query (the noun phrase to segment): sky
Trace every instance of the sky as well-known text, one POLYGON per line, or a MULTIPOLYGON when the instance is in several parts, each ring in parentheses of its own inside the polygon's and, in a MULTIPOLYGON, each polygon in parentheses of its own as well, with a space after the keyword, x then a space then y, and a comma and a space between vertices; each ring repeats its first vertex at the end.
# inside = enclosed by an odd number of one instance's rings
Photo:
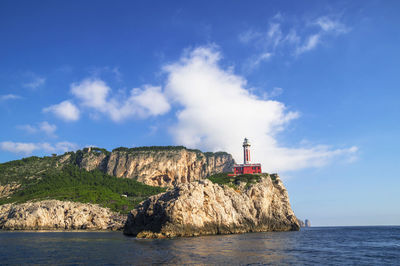
POLYGON ((242 162, 242 141, 246 136, 252 144, 252 161, 262 163, 263 172, 279 173, 287 188, 293 209, 300 219, 309 219, 314 226, 359 225, 400 225, 399 139, 400 127, 400 1, 233 1, 228 5, 223 1, 17 1, 0 1, 0 163, 30 156, 57 154, 90 146, 106 148, 164 145, 181 145, 206 151, 226 151, 232 154, 237 162, 242 162))

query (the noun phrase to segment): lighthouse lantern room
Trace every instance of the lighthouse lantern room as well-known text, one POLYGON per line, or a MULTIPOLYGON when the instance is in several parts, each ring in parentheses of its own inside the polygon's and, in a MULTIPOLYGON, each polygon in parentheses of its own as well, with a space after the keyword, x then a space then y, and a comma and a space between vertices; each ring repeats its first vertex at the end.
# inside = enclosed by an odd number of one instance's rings
POLYGON ((251 163, 250 146, 251 146, 249 140, 245 137, 243 144, 243 150, 244 160, 243 164, 235 164, 233 169, 234 175, 233 173, 234 176, 244 174, 254 174, 261 173, 261 164, 257 163, 253 164, 251 163))

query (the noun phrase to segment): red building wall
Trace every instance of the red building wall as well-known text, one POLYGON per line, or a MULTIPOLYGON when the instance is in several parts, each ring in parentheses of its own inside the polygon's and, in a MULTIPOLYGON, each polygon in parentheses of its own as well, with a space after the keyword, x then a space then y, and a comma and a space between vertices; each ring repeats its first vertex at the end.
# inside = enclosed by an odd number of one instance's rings
POLYGON ((244 165, 242 166, 235 166, 234 169, 234 175, 246 174, 250 174, 261 173, 261 166, 259 165, 251 166, 253 165, 244 165))

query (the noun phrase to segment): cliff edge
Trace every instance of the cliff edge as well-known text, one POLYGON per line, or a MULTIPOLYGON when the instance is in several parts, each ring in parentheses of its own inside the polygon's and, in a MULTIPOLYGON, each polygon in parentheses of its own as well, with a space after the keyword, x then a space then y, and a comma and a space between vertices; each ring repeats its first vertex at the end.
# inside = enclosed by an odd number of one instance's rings
POLYGON ((130 212, 124 228, 124 234, 144 238, 157 238, 219 234, 226 234, 252 232, 299 230, 300 226, 291 208, 287 192, 280 179, 276 174, 272 177, 267 174, 262 174, 256 183, 240 183, 238 187, 232 187, 216 184, 207 179, 178 185, 173 189, 164 193, 152 196, 143 202, 135 209, 130 212))
POLYGON ((60 164, 70 163, 77 164, 79 167, 88 171, 98 169, 107 174, 118 177, 131 178, 148 185, 155 186, 172 187, 177 184, 190 182, 202 179, 215 173, 231 171, 234 164, 234 160, 230 154, 223 152, 203 152, 196 150, 187 149, 182 146, 154 146, 156 147, 120 148, 114 149, 111 153, 99 148, 86 148, 75 153, 68 153, 62 156, 59 161, 60 164))

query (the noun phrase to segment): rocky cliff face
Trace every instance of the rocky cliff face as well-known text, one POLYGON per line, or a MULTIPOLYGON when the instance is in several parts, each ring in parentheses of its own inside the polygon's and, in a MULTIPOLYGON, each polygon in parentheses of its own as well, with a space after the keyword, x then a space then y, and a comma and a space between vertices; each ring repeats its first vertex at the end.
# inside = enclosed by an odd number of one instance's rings
POLYGON ((300 227, 303 228, 305 227, 305 225, 304 221, 298 218, 297 219, 297 220, 299 224, 300 227))
MULTIPOLYGON (((110 153, 100 152, 89 149, 85 149, 74 158, 76 164, 89 171, 95 169, 99 169, 106 173, 117 177, 132 178, 149 185, 156 186, 167 186, 171 187, 177 184, 190 182, 202 179, 214 173, 231 171, 234 163, 232 156, 226 153, 204 153, 194 150, 189 150, 184 148, 162 149, 159 148, 154 150, 148 149, 143 150, 137 149, 117 149, 110 153)), ((60 158, 60 164, 69 162, 72 158, 72 154, 67 154, 60 158)))
POLYGON ((114 213, 108 209, 100 207, 97 205, 72 202, 66 202, 55 200, 48 200, 39 202, 31 202, 20 204, 6 204, 0 206, 0 229, 13 230, 77 230, 81 229, 92 230, 121 230, 127 217, 114 213))
POLYGON ((277 175, 274 181, 267 175, 263 175, 258 183, 243 185, 236 189, 226 186, 215 184, 206 179, 190 183, 182 184, 167 192, 153 196, 143 202, 129 214, 124 229, 124 234, 147 238, 157 238, 183 236, 191 236, 217 234, 225 234, 251 232, 300 230, 299 224, 290 206, 288 193, 277 175))

